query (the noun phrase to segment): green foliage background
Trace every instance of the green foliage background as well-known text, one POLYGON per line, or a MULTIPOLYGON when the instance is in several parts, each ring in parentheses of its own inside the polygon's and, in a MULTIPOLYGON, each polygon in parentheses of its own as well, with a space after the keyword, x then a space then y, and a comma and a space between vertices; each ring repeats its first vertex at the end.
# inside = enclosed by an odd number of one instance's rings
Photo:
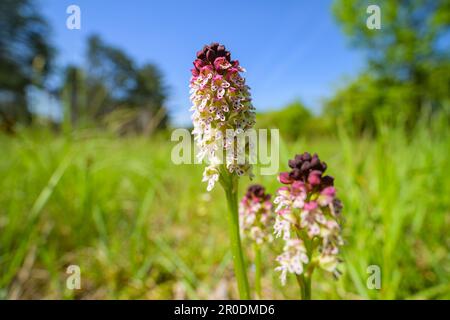
MULTIPOLYGON (((90 37, 86 60, 91 65, 85 70, 77 66, 65 66, 56 94, 64 107, 62 121, 51 125, 30 112, 25 95, 28 86, 45 87, 45 80, 52 71, 53 47, 42 34, 47 33, 47 24, 31 4, 32 0, 3 0, 0 5, 0 189, 0 299, 58 298, 106 299, 237 298, 227 231, 227 209, 224 195, 218 186, 210 194, 201 182, 203 165, 174 165, 171 158, 169 123, 164 106, 168 93, 158 67, 150 64, 138 65, 122 50, 103 42, 99 37, 90 37), (81 267, 81 290, 66 289, 66 268, 73 264, 81 267), (26 55, 14 55, 17 46, 26 48, 26 55)), ((449 48, 450 2, 444 0, 378 1, 382 11, 382 30, 365 29, 366 7, 372 2, 364 0, 336 0, 332 11, 350 42, 367 53, 367 66, 363 72, 331 93, 319 115, 313 114, 300 102, 294 102, 283 109, 257 114, 257 128, 280 129, 280 171, 287 170, 287 160, 304 151, 317 152, 328 164, 329 174, 335 177, 338 194, 344 205, 343 275, 338 281, 320 271, 314 274, 313 299, 450 299, 450 180, 447 175, 450 164, 450 52, 449 48), (369 265, 381 267, 381 290, 370 290, 367 285, 369 265)), ((281 240, 263 250, 263 297, 269 299, 299 299, 297 284, 292 277, 283 288, 274 270, 276 256, 281 250, 281 240)), ((272 195, 280 185, 275 176, 257 176, 254 182, 262 183, 272 195)), ((250 280, 253 276, 251 247, 246 244, 250 280)), ((241 195, 250 181, 241 178, 241 195)))
MULTIPOLYGON (((0 244, 0 294, 2 298, 141 298, 150 299, 173 298, 237 298, 225 221, 227 214, 222 190, 217 187, 208 195, 201 182, 202 165, 175 165, 170 161, 171 146, 168 135, 162 134, 151 141, 142 137, 117 138, 102 132, 80 131, 68 136, 55 135, 47 130, 23 130, 16 139, 0 134, 0 150, 5 154, 0 163, 0 244), (66 289, 66 267, 74 263, 81 267, 82 289, 73 291, 66 289)), ((281 170, 287 169, 287 160, 301 151, 317 152, 329 164, 329 173, 335 176, 339 197, 343 200, 345 221, 344 232, 343 275, 338 281, 319 271, 314 276, 313 298, 365 299, 420 298, 450 298, 449 272, 450 182, 446 174, 449 167, 450 133, 445 119, 437 118, 433 127, 419 125, 412 134, 406 135, 403 129, 379 126, 379 137, 353 138, 344 127, 340 127, 335 137, 310 138, 302 136, 294 142, 281 141, 281 170), (367 267, 372 264, 380 265, 382 274, 382 290, 369 290, 366 284, 368 278, 367 267)), ((281 287, 274 271, 276 254, 280 252, 282 241, 276 241, 273 246, 264 250, 263 287, 264 298, 298 298, 298 289, 294 278, 289 278, 287 286, 281 287)), ((275 176, 257 176, 254 182, 263 183, 272 194, 279 186, 275 176)), ((242 179, 241 192, 249 180, 242 179)))

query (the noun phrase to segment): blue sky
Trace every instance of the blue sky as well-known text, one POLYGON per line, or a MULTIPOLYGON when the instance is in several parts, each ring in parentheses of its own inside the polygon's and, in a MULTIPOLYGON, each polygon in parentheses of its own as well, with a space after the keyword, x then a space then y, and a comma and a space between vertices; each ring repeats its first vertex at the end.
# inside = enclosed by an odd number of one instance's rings
POLYGON ((108 43, 122 48, 140 64, 151 62, 157 64, 164 74, 165 82, 170 90, 170 98, 167 104, 173 121, 178 124, 187 124, 189 120, 189 103, 188 84, 192 63, 196 52, 205 44, 215 41, 223 43, 232 53, 232 58, 237 59, 247 70, 247 82, 251 88, 255 107, 260 111, 279 108, 298 98, 313 110, 319 110, 323 98, 330 95, 344 78, 355 74, 365 65, 362 53, 350 48, 347 40, 334 20, 330 9, 332 1, 268 0, 240 0, 216 1, 166 0, 162 1, 142 0, 117 1, 101 0, 39 0, 42 12, 50 22, 52 29, 51 39, 58 48, 58 64, 74 63, 82 65, 86 39, 91 34, 97 33, 108 43), (66 7, 76 3, 81 9, 81 30, 70 30, 66 28, 66 7))

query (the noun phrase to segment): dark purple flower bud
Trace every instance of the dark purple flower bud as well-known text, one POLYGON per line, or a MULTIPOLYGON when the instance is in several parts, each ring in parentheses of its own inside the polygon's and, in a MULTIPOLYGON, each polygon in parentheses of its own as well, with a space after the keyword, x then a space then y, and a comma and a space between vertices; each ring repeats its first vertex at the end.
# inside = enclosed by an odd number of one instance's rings
POLYGON ((296 168, 292 170, 289 174, 289 175, 292 179, 293 180, 301 180, 302 176, 303 176, 301 170, 300 170, 296 168))
POLYGON ((217 48, 217 56, 220 57, 225 57, 226 53, 225 47, 223 45, 219 45, 217 48))
POLYGON ((306 161, 310 161, 311 159, 311 154, 307 152, 306 151, 303 155, 303 160, 306 161))
POLYGON ((198 51, 196 55, 197 57, 197 58, 202 60, 206 58, 205 49, 204 47, 202 50, 198 51))
POLYGON ((206 58, 209 62, 213 63, 216 58, 216 54, 213 50, 209 49, 206 53, 206 58))
POLYGON ((334 184, 334 178, 330 176, 327 175, 322 178, 322 185, 325 187, 329 186, 333 186, 334 184))
MULTIPOLYGON (((246 197, 250 199, 253 198, 257 198, 260 200, 264 200, 266 197, 265 193, 265 189, 263 186, 256 184, 255 185, 251 185, 247 190, 246 197)), ((270 199, 270 195, 268 195, 269 197, 270 199)))
POLYGON ((316 153, 311 160, 310 162, 312 170, 313 169, 315 169, 320 170, 321 168, 320 161, 316 153))
POLYGON ((298 162, 294 159, 295 160, 289 160, 288 162, 288 166, 293 169, 296 168, 298 162))
MULTIPOLYGON (((291 169, 290 175, 291 179, 296 180, 300 180, 306 182, 308 179, 311 171, 316 171, 320 172, 320 178, 326 169, 326 164, 323 162, 321 162, 317 154, 312 155, 306 152, 302 154, 297 154, 293 160, 289 160, 288 164, 291 169)), ((312 178, 313 183, 316 183, 318 177, 314 176, 312 178)), ((329 181, 327 179, 327 184, 329 181)))
POLYGON ((306 161, 302 163, 301 167, 301 171, 304 173, 310 169, 311 167, 310 162, 306 161))

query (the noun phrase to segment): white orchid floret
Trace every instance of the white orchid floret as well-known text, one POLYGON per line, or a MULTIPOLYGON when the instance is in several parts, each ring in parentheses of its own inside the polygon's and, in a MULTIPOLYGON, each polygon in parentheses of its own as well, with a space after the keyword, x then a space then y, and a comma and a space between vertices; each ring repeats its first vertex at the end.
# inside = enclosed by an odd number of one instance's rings
POLYGON ((279 264, 279 266, 275 268, 275 271, 281 272, 280 278, 283 285, 285 285, 286 281, 287 273, 291 273, 295 274, 300 275, 304 272, 304 265, 308 263, 309 261, 303 241, 299 239, 288 239, 285 244, 283 249, 283 253, 276 258, 276 260, 279 264))
POLYGON ((277 238, 282 236, 284 240, 289 240, 291 237, 291 223, 287 217, 288 216, 277 215, 274 226, 274 233, 277 238))
POLYGON ((208 183, 207 190, 207 191, 211 191, 213 188, 215 184, 219 179, 219 171, 216 165, 211 165, 207 167, 206 167, 203 173, 203 177, 202 181, 208 183))

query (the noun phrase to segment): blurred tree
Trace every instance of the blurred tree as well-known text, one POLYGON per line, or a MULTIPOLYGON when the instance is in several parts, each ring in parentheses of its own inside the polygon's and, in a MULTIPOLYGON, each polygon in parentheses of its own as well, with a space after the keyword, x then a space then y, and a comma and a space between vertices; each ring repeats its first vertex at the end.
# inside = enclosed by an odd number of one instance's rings
POLYGON ((135 106, 146 106, 151 109, 152 108, 157 108, 163 104, 166 98, 166 90, 162 84, 162 76, 159 70, 153 64, 147 64, 136 71, 135 85, 130 91, 131 103, 135 106))
POLYGON ((86 79, 84 71, 76 66, 70 65, 65 68, 62 92, 61 91, 64 108, 64 127, 69 128, 87 120, 88 118, 87 112, 86 79))
POLYGON ((167 96, 161 74, 157 67, 151 64, 147 64, 141 67, 136 66, 133 60, 124 52, 103 42, 98 36, 91 36, 88 40, 88 46, 86 59, 88 68, 84 71, 80 68, 70 66, 66 69, 64 82, 61 86, 65 104, 71 111, 65 113, 71 118, 70 123, 73 125, 78 123, 80 119, 89 120, 106 119, 107 124, 114 122, 113 126, 121 132, 135 131, 140 132, 148 132, 159 127, 165 126, 167 119, 164 104, 167 96))
POLYGON ((162 75, 158 68, 154 65, 150 64, 146 64, 137 70, 135 87, 130 92, 130 102, 131 106, 141 108, 147 112, 143 113, 152 119, 148 124, 141 122, 142 130, 149 132, 157 128, 166 127, 168 119, 166 110, 163 106, 165 102, 167 94, 167 89, 163 86, 162 75))
POLYGON ((87 62, 87 82, 91 92, 89 94, 89 102, 94 101, 98 103, 90 107, 95 116, 99 116, 108 112, 112 111, 120 106, 128 103, 130 91, 136 86, 136 70, 133 61, 121 50, 104 43, 99 36, 94 35, 88 39, 87 62), (105 95, 102 91, 100 100, 97 92, 98 87, 103 87, 107 90, 105 95))
POLYGON ((312 115, 310 111, 299 101, 291 103, 282 109, 263 113, 258 113, 256 125, 258 128, 271 129, 279 129, 282 136, 285 138, 294 140, 304 134, 307 134, 311 127, 310 122, 312 115))
POLYGON ((31 122, 31 113, 27 104, 26 91, 30 85, 41 87, 50 70, 53 53, 53 49, 48 41, 49 28, 46 22, 37 10, 32 0, 1 0, 0 5, 0 125, 10 130, 16 121, 31 122))
POLYGON ((346 120, 352 119, 360 130, 373 128, 375 119, 379 115, 385 118, 400 118, 412 127, 421 114, 444 109, 449 105, 450 72, 450 54, 448 44, 450 33, 450 0, 376 1, 381 9, 381 30, 371 30, 365 26, 368 15, 365 10, 373 2, 365 0, 341 0, 334 3, 333 10, 338 21, 355 46, 365 49, 368 59, 368 70, 345 88, 338 91, 337 95, 328 102, 327 111, 346 120))

